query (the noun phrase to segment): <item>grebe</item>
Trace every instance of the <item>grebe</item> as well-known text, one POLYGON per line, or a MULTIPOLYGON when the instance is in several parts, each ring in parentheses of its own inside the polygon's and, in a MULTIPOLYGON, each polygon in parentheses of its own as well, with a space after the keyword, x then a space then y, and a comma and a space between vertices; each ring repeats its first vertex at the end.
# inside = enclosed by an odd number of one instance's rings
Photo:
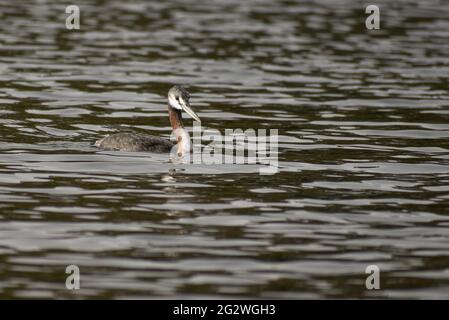
POLYGON ((96 147, 106 150, 117 150, 131 152, 145 151, 150 152, 157 152, 162 153, 174 150, 179 158, 190 152, 190 138, 187 130, 183 127, 181 111, 186 111, 191 117, 197 121, 201 121, 196 113, 191 109, 189 101, 190 95, 184 87, 176 85, 168 91, 168 107, 169 119, 173 129, 172 133, 176 139, 176 144, 162 138, 143 134, 123 132, 109 135, 95 142, 96 147), (172 148, 176 145, 176 149, 172 148))

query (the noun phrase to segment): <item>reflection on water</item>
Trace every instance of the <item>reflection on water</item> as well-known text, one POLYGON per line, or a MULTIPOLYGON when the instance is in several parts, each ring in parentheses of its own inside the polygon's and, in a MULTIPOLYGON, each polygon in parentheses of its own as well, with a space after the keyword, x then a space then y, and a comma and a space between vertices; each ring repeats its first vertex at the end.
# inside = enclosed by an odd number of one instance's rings
POLYGON ((442 1, 377 1, 381 9, 381 31, 366 31, 364 7, 356 1, 182 1, 172 2, 76 1, 81 10, 81 30, 65 30, 65 5, 57 1, 0 1, 0 296, 4 298, 53 298, 248 297, 295 298, 352 297, 448 298, 449 286, 449 142, 449 56, 449 4, 442 1), (192 95, 191 102, 207 128, 271 128, 279 130, 279 174, 263 177, 253 165, 176 165, 167 161, 167 155, 98 151, 89 144, 109 132, 132 129, 168 137, 170 132, 166 108, 166 92, 173 83, 186 83, 192 95), (81 290, 75 293, 65 290, 65 266, 76 263, 82 272, 81 290), (380 266, 382 291, 365 290, 365 268, 372 263, 380 266))

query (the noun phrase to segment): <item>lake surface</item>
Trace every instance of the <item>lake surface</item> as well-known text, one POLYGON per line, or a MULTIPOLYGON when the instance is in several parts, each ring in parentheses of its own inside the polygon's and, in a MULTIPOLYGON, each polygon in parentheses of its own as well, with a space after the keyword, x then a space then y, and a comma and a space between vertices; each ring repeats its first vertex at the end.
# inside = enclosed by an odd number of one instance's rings
MULTIPOLYGON (((180 1, 174 2, 76 1, 81 10, 81 30, 65 29, 65 3, 58 1, 2 1, 0 7, 0 298, 390 298, 449 298, 449 3, 445 1, 374 1, 381 9, 381 30, 365 30, 365 5, 359 1, 180 1), (122 129, 170 137, 166 100, 167 90, 175 83, 186 84, 191 94, 191 104, 207 129, 279 129, 278 174, 260 175, 255 165, 205 165, 174 164, 163 154, 99 151, 90 144, 102 136, 122 129), (65 288, 67 264, 80 267, 81 289, 73 292, 65 288), (380 270, 380 290, 366 290, 366 266, 375 264, 380 270)), ((191 118, 184 121, 191 128, 191 118)))

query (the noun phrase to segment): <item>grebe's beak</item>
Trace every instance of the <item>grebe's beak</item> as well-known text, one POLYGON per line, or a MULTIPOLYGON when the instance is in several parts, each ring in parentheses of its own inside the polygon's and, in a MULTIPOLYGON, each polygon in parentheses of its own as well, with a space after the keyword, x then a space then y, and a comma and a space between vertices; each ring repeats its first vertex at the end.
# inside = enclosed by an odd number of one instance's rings
POLYGON ((194 119, 199 122, 201 122, 201 121, 197 114, 191 109, 190 104, 189 102, 184 100, 185 99, 180 98, 180 104, 183 110, 188 114, 194 119))

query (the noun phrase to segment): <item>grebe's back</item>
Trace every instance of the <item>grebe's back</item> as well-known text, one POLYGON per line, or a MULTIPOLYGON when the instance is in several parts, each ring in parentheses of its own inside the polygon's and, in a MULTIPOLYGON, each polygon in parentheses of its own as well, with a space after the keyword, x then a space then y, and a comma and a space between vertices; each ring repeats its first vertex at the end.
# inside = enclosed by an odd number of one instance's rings
POLYGON ((162 138, 143 134, 124 132, 113 134, 105 137, 95 142, 95 146, 105 150, 117 150, 129 152, 156 152, 160 153, 169 152, 175 144, 169 141, 162 138))

